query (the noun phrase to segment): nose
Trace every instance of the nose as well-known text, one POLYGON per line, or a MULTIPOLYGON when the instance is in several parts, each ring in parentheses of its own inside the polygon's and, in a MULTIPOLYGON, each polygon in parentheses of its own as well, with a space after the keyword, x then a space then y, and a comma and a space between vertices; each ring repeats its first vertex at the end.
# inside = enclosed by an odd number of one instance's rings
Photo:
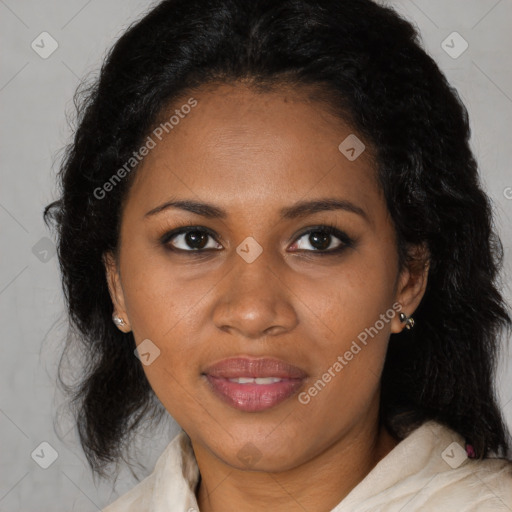
POLYGON ((277 335, 292 330, 298 323, 298 317, 292 302, 294 295, 285 281, 285 272, 278 273, 276 264, 270 266, 264 251, 253 263, 248 263, 236 254, 233 255, 234 263, 227 276, 221 281, 217 290, 218 298, 213 311, 213 320, 218 329, 243 336, 247 338, 256 339, 270 335, 277 335))

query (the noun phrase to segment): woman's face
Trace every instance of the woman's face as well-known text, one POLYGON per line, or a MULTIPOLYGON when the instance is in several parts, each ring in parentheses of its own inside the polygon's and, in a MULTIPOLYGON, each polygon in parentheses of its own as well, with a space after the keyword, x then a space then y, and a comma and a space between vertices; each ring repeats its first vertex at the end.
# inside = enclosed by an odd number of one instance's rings
POLYGON ((244 469, 250 464, 267 472, 288 469, 306 462, 336 443, 376 426, 380 380, 390 333, 403 330, 396 309, 412 314, 422 298, 427 276, 398 271, 395 232, 384 201, 375 181, 375 167, 369 152, 356 145, 352 129, 300 93, 285 89, 275 93, 256 94, 244 86, 223 85, 216 89, 202 89, 193 96, 198 104, 191 109, 175 106, 182 113, 172 130, 150 133, 155 144, 140 166, 123 210, 119 262, 107 260, 108 280, 117 313, 125 319, 141 350, 144 371, 156 395, 193 441, 196 451, 204 450, 233 467, 244 469), (231 382, 229 378, 258 376, 282 379, 277 381, 231 382), (280 366, 253 364, 260 359, 277 359, 285 364, 280 366), (150 212, 170 201, 187 201, 191 207, 177 205, 150 212), (166 233, 188 225, 190 231, 165 238, 166 233), (244 358, 216 369, 211 366, 231 358, 244 358), (337 231, 327 234, 324 226, 334 226, 337 231))

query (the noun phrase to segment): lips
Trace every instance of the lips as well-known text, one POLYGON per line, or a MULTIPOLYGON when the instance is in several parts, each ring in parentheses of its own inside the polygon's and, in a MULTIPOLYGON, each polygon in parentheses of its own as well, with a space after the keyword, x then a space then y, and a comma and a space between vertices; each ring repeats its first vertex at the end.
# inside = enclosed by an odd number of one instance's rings
POLYGON ((265 358, 257 359, 244 357, 227 359, 208 367, 203 373, 213 394, 232 407, 247 412, 253 412, 262 411, 273 407, 294 395, 302 386, 307 376, 303 370, 281 360, 265 358))
POLYGON ((303 379, 308 376, 303 370, 284 361, 272 358, 254 358, 240 357, 234 358, 226 359, 208 367, 203 373, 215 377, 230 379, 243 377, 248 378, 259 378, 274 377, 284 379, 303 379))

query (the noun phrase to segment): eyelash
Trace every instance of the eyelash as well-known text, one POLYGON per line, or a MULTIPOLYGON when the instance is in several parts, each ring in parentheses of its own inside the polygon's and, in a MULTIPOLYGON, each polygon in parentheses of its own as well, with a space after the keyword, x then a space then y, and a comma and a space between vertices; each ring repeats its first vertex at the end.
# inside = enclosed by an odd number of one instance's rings
MULTIPOLYGON (((295 237, 294 242, 311 233, 321 233, 338 238, 341 243, 337 248, 328 250, 314 250, 300 249, 293 252, 305 252, 320 256, 336 255, 341 253, 347 248, 354 246, 354 240, 334 225, 317 225, 309 228, 295 237)), ((214 233, 209 229, 202 226, 182 226, 165 233, 159 240, 169 251, 180 253, 190 253, 195 256, 202 255, 206 252, 221 250, 219 249, 194 249, 186 250, 180 249, 170 246, 169 242, 174 238, 181 234, 186 234, 190 232, 198 232, 209 236, 219 243, 214 233)))

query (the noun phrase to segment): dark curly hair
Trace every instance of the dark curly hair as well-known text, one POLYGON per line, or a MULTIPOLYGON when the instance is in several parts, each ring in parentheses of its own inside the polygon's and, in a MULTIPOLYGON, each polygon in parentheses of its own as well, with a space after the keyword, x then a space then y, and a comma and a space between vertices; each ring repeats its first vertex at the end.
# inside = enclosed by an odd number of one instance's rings
POLYGON ((137 168, 119 182, 103 201, 95 194, 130 157, 175 101, 205 85, 244 82, 259 92, 289 85, 297 88, 318 87, 317 98, 351 125, 374 151, 376 175, 397 233, 400 266, 413 263, 408 247, 426 243, 430 254, 428 286, 415 315, 416 329, 391 335, 383 374, 380 412, 381 420, 398 439, 430 418, 459 432, 474 447, 477 457, 510 456, 510 436, 497 403, 493 377, 503 331, 510 333, 512 322, 498 282, 504 251, 495 229, 491 204, 480 183, 477 164, 469 146, 470 133, 467 110, 432 58, 423 50, 417 30, 392 9, 367 0, 163 0, 127 30, 109 52, 94 83, 76 92, 77 125, 72 143, 67 146, 59 174, 62 197, 44 208, 44 220, 57 224, 58 254, 70 324, 65 351, 76 344, 82 349, 83 371, 73 386, 65 385, 76 421, 83 449, 94 473, 108 478, 107 466, 123 457, 138 426, 160 420, 165 411, 155 396, 136 357, 133 333, 121 333, 112 322, 113 309, 101 256, 107 251, 118 252, 118 238, 123 202, 137 168))

